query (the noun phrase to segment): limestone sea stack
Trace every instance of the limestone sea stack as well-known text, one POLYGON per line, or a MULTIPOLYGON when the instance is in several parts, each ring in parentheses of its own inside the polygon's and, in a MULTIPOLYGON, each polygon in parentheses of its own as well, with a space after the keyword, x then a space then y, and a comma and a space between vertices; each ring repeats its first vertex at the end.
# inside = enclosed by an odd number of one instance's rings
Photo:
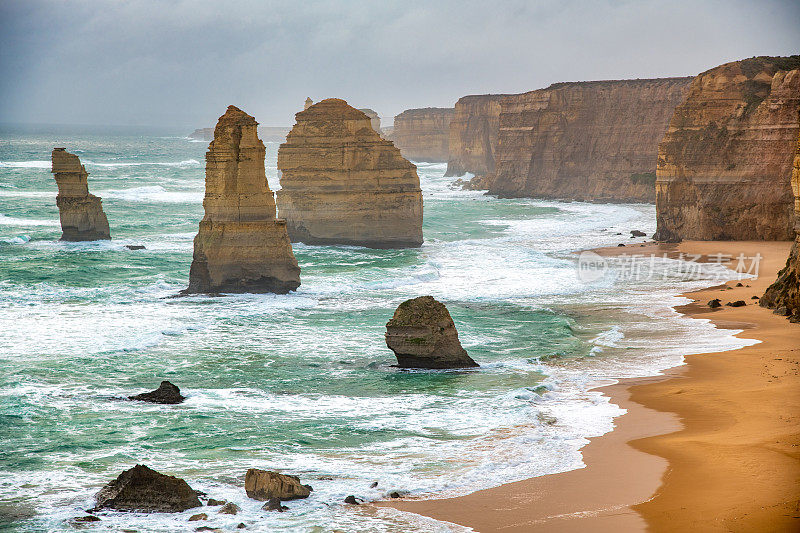
POLYGON ((394 143, 400 150, 403 157, 415 161, 438 162, 444 162, 448 161, 450 126, 453 113, 453 108, 424 108, 420 109, 408 109, 395 116, 392 137, 394 143))
POLYGON ((341 244, 380 248, 416 247, 422 245, 422 196, 416 167, 401 156, 400 151, 389 141, 383 139, 372 127, 369 117, 340 99, 323 100, 296 114, 296 123, 279 150, 277 165, 281 175, 277 201, 280 216, 286 219, 290 240, 310 244, 341 244))
POLYGON ((785 268, 780 271, 774 284, 769 287, 759 303, 763 306, 782 310, 785 315, 789 316, 792 322, 800 322, 800 141, 799 139, 793 163, 791 182, 794 196, 795 234, 795 240, 790 252, 785 268))
POLYGON ((360 108, 359 111, 361 111, 369 117, 371 122, 372 127, 377 133, 381 134, 381 121, 379 116, 376 111, 369 108, 360 108))
POLYGON ((194 241, 194 253, 190 273, 189 287, 183 293, 250 292, 288 293, 300 285, 300 271, 287 234, 285 221, 276 219, 276 205, 265 175, 265 148, 257 134, 257 123, 254 118, 234 106, 229 106, 225 114, 220 117, 206 155, 206 190, 203 202, 205 213, 194 241))
POLYGON ((798 111, 800 98, 800 56, 786 57, 757 57, 721 65, 697 76, 683 102, 675 111, 665 136, 659 145, 656 189, 657 199, 657 240, 676 242, 682 239, 705 240, 786 240, 794 238, 793 196, 790 185, 791 169, 799 130, 798 111))
POLYGON ((82 241, 107 240, 111 238, 109 224, 102 207, 102 202, 100 198, 89 193, 87 180, 88 174, 77 155, 68 152, 63 148, 54 148, 52 152, 52 170, 58 189, 56 201, 59 211, 62 233, 61 241, 82 241))
POLYGON ((392 318, 386 325, 385 343, 395 354, 400 368, 446 369, 475 367, 479 366, 461 346, 454 323, 445 305, 430 296, 424 296, 405 301, 399 305, 392 318))
POLYGON ((489 193, 502 197, 529 197, 604 202, 654 202, 657 149, 676 106, 683 100, 692 78, 648 79, 557 83, 547 88, 501 98, 498 137, 494 158, 494 170, 485 176, 482 185, 489 193))

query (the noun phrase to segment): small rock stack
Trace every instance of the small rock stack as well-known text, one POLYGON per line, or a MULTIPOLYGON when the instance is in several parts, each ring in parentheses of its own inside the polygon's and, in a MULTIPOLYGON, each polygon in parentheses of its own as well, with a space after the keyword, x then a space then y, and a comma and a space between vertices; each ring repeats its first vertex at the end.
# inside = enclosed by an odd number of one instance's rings
POLYGON ((102 202, 100 198, 89 193, 87 180, 88 174, 77 156, 68 152, 63 148, 54 148, 52 152, 52 170, 58 189, 58 194, 56 199, 60 217, 62 232, 61 241, 80 241, 107 240, 111 239, 109 224, 102 207, 102 202))

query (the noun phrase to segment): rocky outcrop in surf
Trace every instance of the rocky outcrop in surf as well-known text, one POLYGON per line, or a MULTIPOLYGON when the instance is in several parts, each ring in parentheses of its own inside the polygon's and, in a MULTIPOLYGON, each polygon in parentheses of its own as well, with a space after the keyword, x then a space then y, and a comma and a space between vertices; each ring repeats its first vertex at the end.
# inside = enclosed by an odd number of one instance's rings
POLYGON ((168 404, 178 404, 183 402, 186 398, 180 393, 180 389, 175 385, 168 381, 162 381, 160 385, 156 390, 131 396, 129 396, 129 400, 142 401, 151 403, 168 404))
POLYGON ((58 207, 62 231, 61 241, 82 241, 107 240, 111 238, 109 224, 102 207, 102 202, 100 198, 89 193, 87 180, 88 174, 77 155, 68 152, 63 148, 54 148, 52 152, 52 170, 58 189, 56 201, 58 207))
POLYGON ((446 176, 460 176, 470 172, 480 178, 494 171, 499 129, 499 121, 501 108, 500 100, 509 95, 471 95, 460 98, 455 105, 449 133, 448 148, 448 164, 446 176))
POLYGON ((288 293, 300 286, 300 271, 287 234, 285 221, 276 219, 276 205, 265 175, 265 146, 257 136, 255 119, 234 106, 229 106, 226 112, 218 121, 213 139, 206 154, 206 189, 203 203, 205 212, 194 241, 194 253, 190 273, 189 287, 183 293, 252 292, 288 293))
POLYGON ((422 196, 416 167, 400 155, 400 151, 389 141, 385 140, 372 128, 369 117, 340 99, 322 100, 296 115, 296 123, 279 150, 277 165, 281 175, 281 189, 276 193, 280 216, 286 219, 290 240, 313 244, 342 244, 381 248, 419 247, 422 242, 422 196))
POLYGON ((301 484, 299 477, 252 468, 247 471, 245 478, 245 489, 248 497, 260 501, 266 501, 277 498, 282 501, 297 499, 307 498, 312 490, 311 486, 301 484))
POLYGON ((96 495, 96 509, 110 509, 133 512, 179 512, 202 506, 196 492, 182 479, 162 474, 144 465, 137 465, 132 468, 123 472, 115 479, 102 488, 96 495))
POLYGON ((422 108, 406 110, 395 116, 392 137, 393 142, 400 150, 403 157, 415 161, 438 162, 444 162, 448 161, 450 125, 453 114, 453 108, 422 108))
POLYGON ((657 240, 674 242, 683 239, 706 240, 786 240, 794 237, 793 194, 789 183, 799 128, 798 111, 800 99, 800 55, 786 58, 757 57, 725 64, 700 74, 693 82, 684 101, 675 111, 666 134, 659 146, 656 188, 657 196, 657 240))
POLYGON ((405 301, 399 305, 392 318, 386 325, 385 341, 388 347, 395 353, 400 368, 411 368, 440 369, 478 367, 478 365, 461 346, 454 323, 445 305, 430 296, 424 296, 405 301))
POLYGON ((790 317, 791 322, 800 322, 800 139, 793 162, 791 181, 794 196, 795 234, 795 240, 791 249, 785 268, 780 271, 775 282, 769 287, 760 301, 760 305, 778 310, 783 314, 790 317))
POLYGON ((500 98, 500 109, 498 139, 494 157, 495 169, 480 181, 489 193, 502 197, 529 197, 604 202, 653 202, 657 149, 675 108, 683 99, 692 78, 652 79, 556 83, 547 88, 500 98))

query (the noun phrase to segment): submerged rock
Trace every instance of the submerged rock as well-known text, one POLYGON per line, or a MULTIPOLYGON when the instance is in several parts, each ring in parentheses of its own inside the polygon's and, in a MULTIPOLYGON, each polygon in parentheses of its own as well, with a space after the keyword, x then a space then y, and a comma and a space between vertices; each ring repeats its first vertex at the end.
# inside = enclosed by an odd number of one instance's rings
POLYGON ((162 381, 160 385, 156 390, 132 396, 128 396, 130 400, 145 401, 145 402, 165 404, 177 404, 182 403, 186 398, 180 394, 180 389, 169 381, 162 381))
POLYGON ((218 514, 222 514, 237 515, 240 510, 239 506, 231 502, 228 502, 221 507, 218 511, 218 514))
POLYGON ((352 505, 359 505, 359 503, 354 495, 349 495, 344 499, 344 503, 352 505))
POLYGON ((130 250, 141 250, 146 249, 144 245, 125 245, 126 248, 130 250))
POLYGON ((97 508, 107 508, 122 511, 153 512, 181 512, 202 505, 196 493, 183 479, 162 474, 151 469, 144 465, 138 465, 123 472, 114 480, 101 489, 96 495, 97 508))
POLYGON ((194 251, 190 274, 189 286, 183 293, 218 293, 222 292, 285 293, 295 290, 300 284, 300 269, 293 253, 284 221, 276 219, 276 208, 273 194, 268 185, 265 172, 265 148, 257 133, 257 123, 253 117, 230 105, 216 125, 214 137, 206 154, 206 189, 203 203, 205 212, 194 241, 194 251))
POLYGON ((369 117, 340 99, 331 98, 319 102, 296 114, 296 123, 279 149, 277 165, 281 175, 281 189, 276 193, 280 216, 286 219, 288 233, 292 241, 310 244, 339 244, 381 248, 419 247, 423 242, 422 227, 423 205, 419 179, 415 165, 403 158, 392 142, 382 138, 373 128, 369 117))
POLYGON ((61 241, 82 241, 107 240, 111 238, 108 220, 103 210, 101 198, 88 193, 88 174, 77 155, 66 152, 65 148, 54 148, 52 152, 52 170, 58 189, 56 200, 59 211, 62 233, 61 241))
POLYGON ((262 507, 263 510, 268 511, 274 511, 283 512, 289 509, 288 507, 281 505, 281 498, 270 498, 262 507))
POLYGON ((282 500, 288 500, 306 498, 310 495, 312 488, 308 485, 301 484, 299 478, 295 476, 282 474, 275 472, 252 468, 247 471, 245 478, 245 489, 248 497, 262 501, 266 501, 275 498, 282 500))
POLYGON ((392 318, 386 325, 386 345, 395 353, 399 367, 435 369, 479 367, 461 346, 454 323, 445 305, 430 296, 423 296, 403 302, 396 310, 392 318))
POLYGON ((209 516, 205 513, 197 513, 199 514, 192 515, 189 519, 189 521, 196 521, 207 520, 209 516))

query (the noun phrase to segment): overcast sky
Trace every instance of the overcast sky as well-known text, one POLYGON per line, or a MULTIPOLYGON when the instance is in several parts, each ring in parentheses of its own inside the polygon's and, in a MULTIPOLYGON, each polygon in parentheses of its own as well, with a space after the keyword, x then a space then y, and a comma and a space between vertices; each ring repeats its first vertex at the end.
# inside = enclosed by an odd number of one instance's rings
POLYGON ((628 0, 583 2, 567 0, 289 1, 88 1, 0 0, 0 122, 118 125, 157 125, 181 128, 213 126, 228 104, 238 105, 264 125, 291 125, 307 96, 315 100, 340 96, 356 107, 370 107, 386 118, 408 108, 452 106, 461 95, 522 92, 565 81, 693 75, 724 62, 757 55, 787 55, 800 53, 800 3, 796 0, 628 0))

